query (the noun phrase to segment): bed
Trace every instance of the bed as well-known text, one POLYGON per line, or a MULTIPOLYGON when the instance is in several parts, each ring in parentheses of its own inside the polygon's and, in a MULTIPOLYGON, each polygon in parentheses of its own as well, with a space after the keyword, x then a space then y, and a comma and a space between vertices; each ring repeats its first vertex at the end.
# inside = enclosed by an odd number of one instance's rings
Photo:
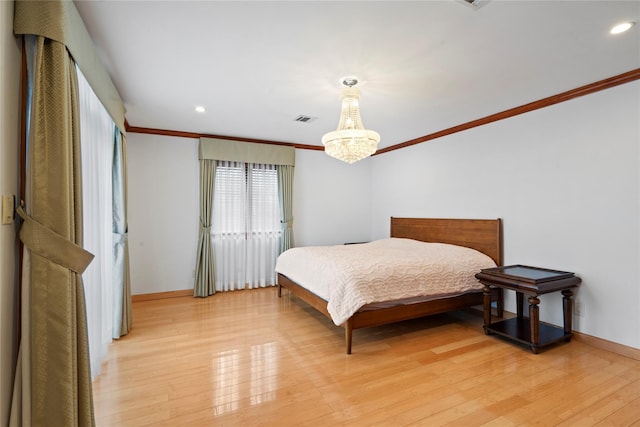
MULTIPOLYGON (((353 330, 361 328, 377 326, 449 311, 463 309, 483 304, 482 285, 474 279, 474 287, 461 291, 436 292, 418 297, 409 297, 393 298, 383 301, 376 301, 359 306, 355 306, 346 311, 337 308, 335 293, 350 292, 342 290, 338 292, 332 288, 330 298, 307 277, 303 278, 290 257, 291 251, 280 256, 276 268, 278 275, 278 296, 281 297, 283 288, 304 301, 344 328, 345 334, 346 353, 351 355, 353 330), (298 281, 307 285, 300 285, 298 281)), ((336 264, 341 269, 340 262, 333 263, 332 259, 353 257, 354 251, 361 250, 369 257, 378 252, 391 254, 397 246, 419 249, 420 242, 425 242, 456 251, 477 252, 469 256, 485 259, 477 262, 490 262, 491 265, 482 264, 482 268, 502 265, 502 224, 500 219, 457 219, 401 218, 391 217, 390 238, 365 244, 345 245, 343 248, 336 246, 337 254, 329 258, 320 256, 322 263, 336 264), (465 248, 470 248, 476 251, 469 251, 465 248)), ((503 297, 500 289, 495 289, 491 299, 496 302, 497 316, 503 317, 503 297)), ((311 266, 319 276, 326 266, 313 262, 304 262, 311 266)), ((309 252, 313 256, 313 251, 328 252, 323 247, 296 250, 309 252)), ((379 281, 379 277, 370 281, 379 281)), ((451 252, 455 257, 457 252, 451 252)))

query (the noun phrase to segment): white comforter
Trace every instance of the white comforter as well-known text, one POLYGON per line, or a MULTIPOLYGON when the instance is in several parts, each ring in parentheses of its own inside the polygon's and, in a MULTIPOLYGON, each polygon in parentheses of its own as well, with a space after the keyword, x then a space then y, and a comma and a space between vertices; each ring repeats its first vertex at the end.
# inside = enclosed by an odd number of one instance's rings
POLYGON ((494 261, 488 256, 471 248, 438 243, 427 243, 409 239, 389 238, 363 244, 291 248, 277 258, 276 270, 320 297, 328 301, 328 310, 335 325, 341 325, 361 307, 370 303, 396 300, 409 297, 433 295, 438 296, 462 294, 469 291, 482 289, 482 285, 474 277, 481 269, 495 267, 494 261))

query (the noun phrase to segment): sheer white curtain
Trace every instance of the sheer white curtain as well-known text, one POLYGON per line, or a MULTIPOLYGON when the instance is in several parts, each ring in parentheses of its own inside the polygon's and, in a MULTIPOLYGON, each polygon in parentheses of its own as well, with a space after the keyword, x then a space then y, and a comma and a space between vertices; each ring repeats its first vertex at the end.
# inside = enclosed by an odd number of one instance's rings
POLYGON ((248 198, 251 209, 247 225, 247 282, 250 287, 261 287, 277 284, 275 269, 276 259, 279 253, 280 241, 282 235, 280 221, 280 209, 278 199, 278 180, 277 165, 249 164, 247 170, 247 176, 248 198))
POLYGON ((77 67, 80 103, 80 113, 84 230, 84 248, 96 256, 83 274, 86 303, 92 379, 99 375, 102 361, 107 357, 108 346, 111 342, 113 318, 112 310, 113 302, 112 278, 113 270, 112 221, 112 168, 114 135, 115 125, 107 112, 96 96, 81 72, 77 67))
POLYGON ((223 291, 270 286, 276 284, 276 275, 274 269, 281 238, 280 212, 278 203, 277 166, 228 161, 219 161, 216 170, 211 234, 215 260, 216 280, 216 291, 223 291))

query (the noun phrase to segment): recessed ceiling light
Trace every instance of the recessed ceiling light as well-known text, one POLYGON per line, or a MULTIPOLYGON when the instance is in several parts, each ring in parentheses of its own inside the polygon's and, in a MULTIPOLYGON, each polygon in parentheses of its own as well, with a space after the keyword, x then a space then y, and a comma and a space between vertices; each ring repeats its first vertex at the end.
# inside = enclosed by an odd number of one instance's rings
POLYGON ((199 113, 204 113, 206 110, 204 106, 196 106, 195 109, 196 112, 199 113))
POLYGON ((626 22, 618 24, 611 28, 610 33, 611 34, 619 34, 624 32, 628 30, 634 25, 635 25, 635 22, 629 21, 630 22, 626 22))

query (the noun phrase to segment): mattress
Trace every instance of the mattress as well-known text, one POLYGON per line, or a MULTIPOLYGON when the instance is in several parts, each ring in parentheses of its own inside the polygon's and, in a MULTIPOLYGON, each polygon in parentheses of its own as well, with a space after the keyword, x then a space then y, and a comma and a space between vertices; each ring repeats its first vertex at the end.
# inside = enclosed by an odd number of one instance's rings
POLYGON ((321 298, 327 301, 327 309, 334 323, 339 326, 365 305, 422 297, 430 299, 482 290, 482 286, 473 276, 482 269, 496 266, 495 262, 488 256, 476 250, 460 246, 438 243, 429 243, 403 238, 388 238, 362 244, 292 248, 282 253, 277 260, 275 270, 321 298))

